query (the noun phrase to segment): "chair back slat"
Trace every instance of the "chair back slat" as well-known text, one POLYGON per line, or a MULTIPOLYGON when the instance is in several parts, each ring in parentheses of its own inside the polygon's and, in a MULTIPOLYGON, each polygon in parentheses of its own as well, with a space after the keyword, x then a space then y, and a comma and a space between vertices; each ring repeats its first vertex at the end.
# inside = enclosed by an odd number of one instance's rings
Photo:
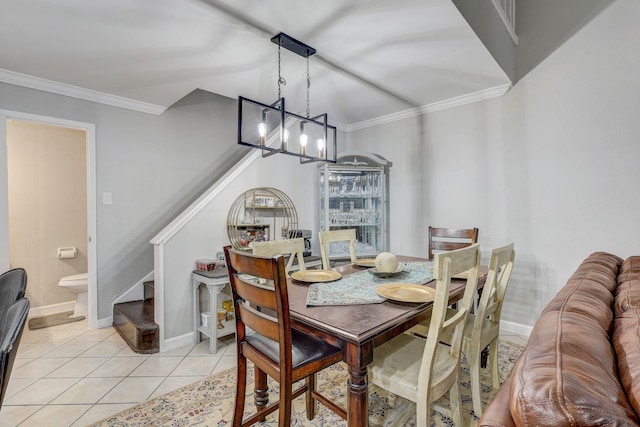
POLYGON ((240 304, 238 307, 238 312, 244 324, 256 332, 274 341, 279 341, 279 330, 277 317, 270 316, 253 308, 247 304, 240 304))
POLYGON ((430 227, 428 230, 428 258, 433 259, 436 252, 456 250, 478 242, 478 228, 461 229, 453 228, 430 227))
POLYGON ((331 268, 329 256, 329 243, 336 242, 344 241, 348 242, 349 256, 352 263, 357 261, 355 241, 356 242, 356 229, 338 229, 340 230, 320 231, 319 234, 319 240, 323 265, 323 269, 329 269, 331 268))
POLYGON ((249 301, 258 307, 267 308, 274 311, 277 310, 277 306, 275 292, 272 281, 264 283, 260 283, 260 279, 251 275, 249 279, 242 275, 236 275, 234 278, 237 297, 247 301, 249 301))
POLYGON ((303 238, 294 238, 292 239, 287 239, 259 242, 253 242, 252 245, 253 254, 255 255, 271 257, 275 255, 283 255, 288 256, 288 261, 285 269, 288 274, 292 270, 295 260, 297 259, 299 270, 306 270, 303 253, 305 249, 304 240, 303 238))

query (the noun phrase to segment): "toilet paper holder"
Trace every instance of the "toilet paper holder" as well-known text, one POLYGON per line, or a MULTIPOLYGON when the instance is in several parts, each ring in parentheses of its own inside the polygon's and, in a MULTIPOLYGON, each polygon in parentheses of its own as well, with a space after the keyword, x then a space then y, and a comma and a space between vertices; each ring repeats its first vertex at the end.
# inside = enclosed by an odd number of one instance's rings
POLYGON ((75 258, 77 254, 77 248, 75 247, 60 247, 62 248, 57 248, 57 258, 62 259, 75 258))

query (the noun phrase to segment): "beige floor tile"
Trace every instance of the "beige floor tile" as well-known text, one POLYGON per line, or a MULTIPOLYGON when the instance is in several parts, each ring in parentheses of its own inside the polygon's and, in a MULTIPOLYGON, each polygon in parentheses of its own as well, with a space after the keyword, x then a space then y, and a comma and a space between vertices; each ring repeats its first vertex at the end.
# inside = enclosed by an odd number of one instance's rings
POLYGON ((80 330, 60 330, 47 336, 38 342, 63 342, 61 343, 67 342, 81 335, 86 332, 80 330))
POLYGON ((177 376, 175 377, 167 377, 153 393, 150 397, 151 398, 165 394, 185 386, 193 383, 201 379, 200 377, 186 376, 177 376))
POLYGON ((97 422, 128 408, 133 405, 128 404, 98 404, 94 405, 70 426, 73 427, 83 427, 97 422))
POLYGON ((108 358, 84 358, 81 357, 72 359, 57 369, 45 376, 49 378, 72 377, 84 377, 88 375, 110 359, 108 358))
MULTIPOLYGON (((73 339, 76 341, 103 341, 115 334, 117 334, 114 328, 110 327, 101 329, 86 331, 73 339)), ((118 335, 119 341, 123 340, 119 336, 118 335)))
POLYGON ((92 406, 88 405, 47 405, 35 413, 20 424, 20 427, 67 427, 84 414, 92 406))
POLYGON ((17 426, 23 421, 28 418, 44 406, 40 405, 11 406, 8 406, 5 404, 0 411, 0 426, 4 426, 8 427, 13 426, 17 426))
POLYGON ((131 372, 130 376, 137 377, 156 377, 154 376, 162 377, 170 375, 171 373, 183 359, 182 357, 154 357, 156 358, 149 357, 133 371, 131 372))
POLYGON ((207 357, 204 356, 200 357, 192 357, 183 359, 178 365, 170 374, 170 376, 200 376, 200 377, 209 375, 213 369, 218 363, 222 356, 211 356, 207 357))
POLYGON ((88 375, 90 377, 126 377, 143 362, 147 358, 135 357, 115 357, 109 359, 102 365, 88 375))
POLYGON ((145 401, 164 380, 164 377, 128 377, 123 380, 101 399, 98 403, 102 404, 107 403, 126 403, 133 404, 145 401))
POLYGON ((105 341, 97 343, 93 342, 72 341, 68 344, 80 343, 84 343, 93 345, 89 349, 81 354, 80 357, 110 357, 114 356, 122 351, 127 345, 127 344, 122 341, 121 342, 111 341, 105 341))
POLYGON ((189 344, 191 345, 184 346, 168 351, 149 354, 150 357, 167 357, 186 356, 190 353, 194 346, 193 344, 189 344))
POLYGON ((87 404, 92 404, 96 403, 125 378, 115 378, 84 378, 80 380, 57 397, 50 403, 55 404, 70 404, 74 403, 87 404))
MULTIPOLYGON (((62 343, 43 343, 39 342, 33 343, 22 343, 22 340, 19 345, 19 353, 15 358, 34 358, 41 357, 55 350, 64 344, 62 343)), ((62 354, 60 357, 64 357, 62 354)))
POLYGON ((61 394, 78 381, 78 378, 70 378, 50 379, 47 378, 39 380, 7 399, 3 403, 3 410, 5 405, 30 405, 47 404, 61 394))
POLYGON ((234 368, 237 366, 237 360, 235 356, 222 356, 219 361, 214 368, 211 373, 212 374, 221 372, 229 369, 234 368))
POLYGON ((33 359, 28 363, 17 367, 13 366, 11 373, 11 378, 42 378, 72 360, 71 358, 51 358, 47 357, 45 358, 33 359))
MULTIPOLYGON (((31 378, 25 379, 19 378, 15 378, 11 376, 5 396, 5 400, 19 392, 39 380, 36 378, 31 378)), ((0 425, 4 425, 1 422, 0 425)))
POLYGON ((46 354, 47 357, 76 357, 85 352, 98 343, 92 342, 85 342, 71 341, 62 344, 53 350, 46 354))

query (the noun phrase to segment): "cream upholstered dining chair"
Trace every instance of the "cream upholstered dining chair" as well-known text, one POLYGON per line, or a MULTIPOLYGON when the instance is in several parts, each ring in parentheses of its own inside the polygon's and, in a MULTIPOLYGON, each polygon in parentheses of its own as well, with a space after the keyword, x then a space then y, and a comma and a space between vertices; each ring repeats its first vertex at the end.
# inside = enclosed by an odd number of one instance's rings
POLYGON ((428 231, 428 259, 433 259, 434 255, 436 252, 453 250, 465 247, 477 243, 478 237, 478 228, 463 229, 449 228, 439 228, 429 226, 428 231))
POLYGON ((401 334, 374 350, 374 360, 368 367, 369 380, 380 387, 416 403, 416 412, 417 426, 426 427, 430 422, 432 408, 452 418, 457 426, 462 426, 461 398, 458 383, 458 377, 465 322, 470 309, 477 285, 480 256, 479 245, 475 244, 462 249, 436 254, 434 262, 433 275, 436 280, 436 289, 428 335, 426 340, 409 334, 401 334), (451 281, 451 277, 469 270, 462 299, 458 303, 459 310, 455 316, 446 319, 451 281), (434 405, 434 401, 449 392, 450 409, 434 405), (441 343, 441 336, 448 333, 454 338, 449 346, 441 343))
POLYGON ((291 324, 284 257, 280 255, 273 257, 263 257, 236 250, 227 245, 224 250, 235 309, 236 335, 237 378, 233 425, 242 427, 254 424, 278 409, 278 426, 291 426, 291 401, 305 392, 307 417, 310 421, 315 415, 315 402, 319 401, 346 420, 347 414, 345 410, 321 394, 316 390, 315 373, 343 360, 343 353, 341 349, 296 329, 291 324), (258 411, 243 420, 246 394, 247 368, 247 358, 254 364, 255 400, 264 404, 258 411), (279 397, 274 403, 266 404, 268 396, 267 375, 279 383, 279 397), (293 384, 303 379, 306 383, 293 390, 293 384), (266 279, 266 285, 257 279, 266 279))
POLYGON ((348 242, 349 255, 352 263, 357 261, 356 248, 355 249, 356 235, 356 229, 337 229, 339 230, 319 231, 319 238, 323 268, 326 270, 331 269, 329 257, 329 244, 333 242, 338 242, 343 241, 348 242))
POLYGON ((305 247, 303 238, 294 238, 292 239, 287 239, 259 242, 253 242, 252 244, 253 254, 261 256, 271 257, 275 255, 283 255, 288 256, 288 261, 285 269, 287 274, 293 269, 295 260, 297 259, 297 265, 299 270, 306 270, 303 254, 305 247))

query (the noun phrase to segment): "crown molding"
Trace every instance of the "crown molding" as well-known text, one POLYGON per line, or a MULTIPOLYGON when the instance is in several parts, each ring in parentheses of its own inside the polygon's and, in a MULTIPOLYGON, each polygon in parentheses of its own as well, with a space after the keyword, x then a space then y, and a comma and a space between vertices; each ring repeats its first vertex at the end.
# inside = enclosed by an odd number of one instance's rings
POLYGON ((422 115, 424 114, 456 107, 468 104, 501 96, 508 92, 512 86, 510 82, 491 88, 433 103, 403 111, 348 125, 344 125, 344 132, 350 132, 397 121, 422 115))
POLYGON ((166 107, 138 101, 126 98, 66 84, 15 72, 4 69, 0 69, 0 82, 16 85, 80 99, 145 113, 156 115, 162 114, 166 109, 166 107))

